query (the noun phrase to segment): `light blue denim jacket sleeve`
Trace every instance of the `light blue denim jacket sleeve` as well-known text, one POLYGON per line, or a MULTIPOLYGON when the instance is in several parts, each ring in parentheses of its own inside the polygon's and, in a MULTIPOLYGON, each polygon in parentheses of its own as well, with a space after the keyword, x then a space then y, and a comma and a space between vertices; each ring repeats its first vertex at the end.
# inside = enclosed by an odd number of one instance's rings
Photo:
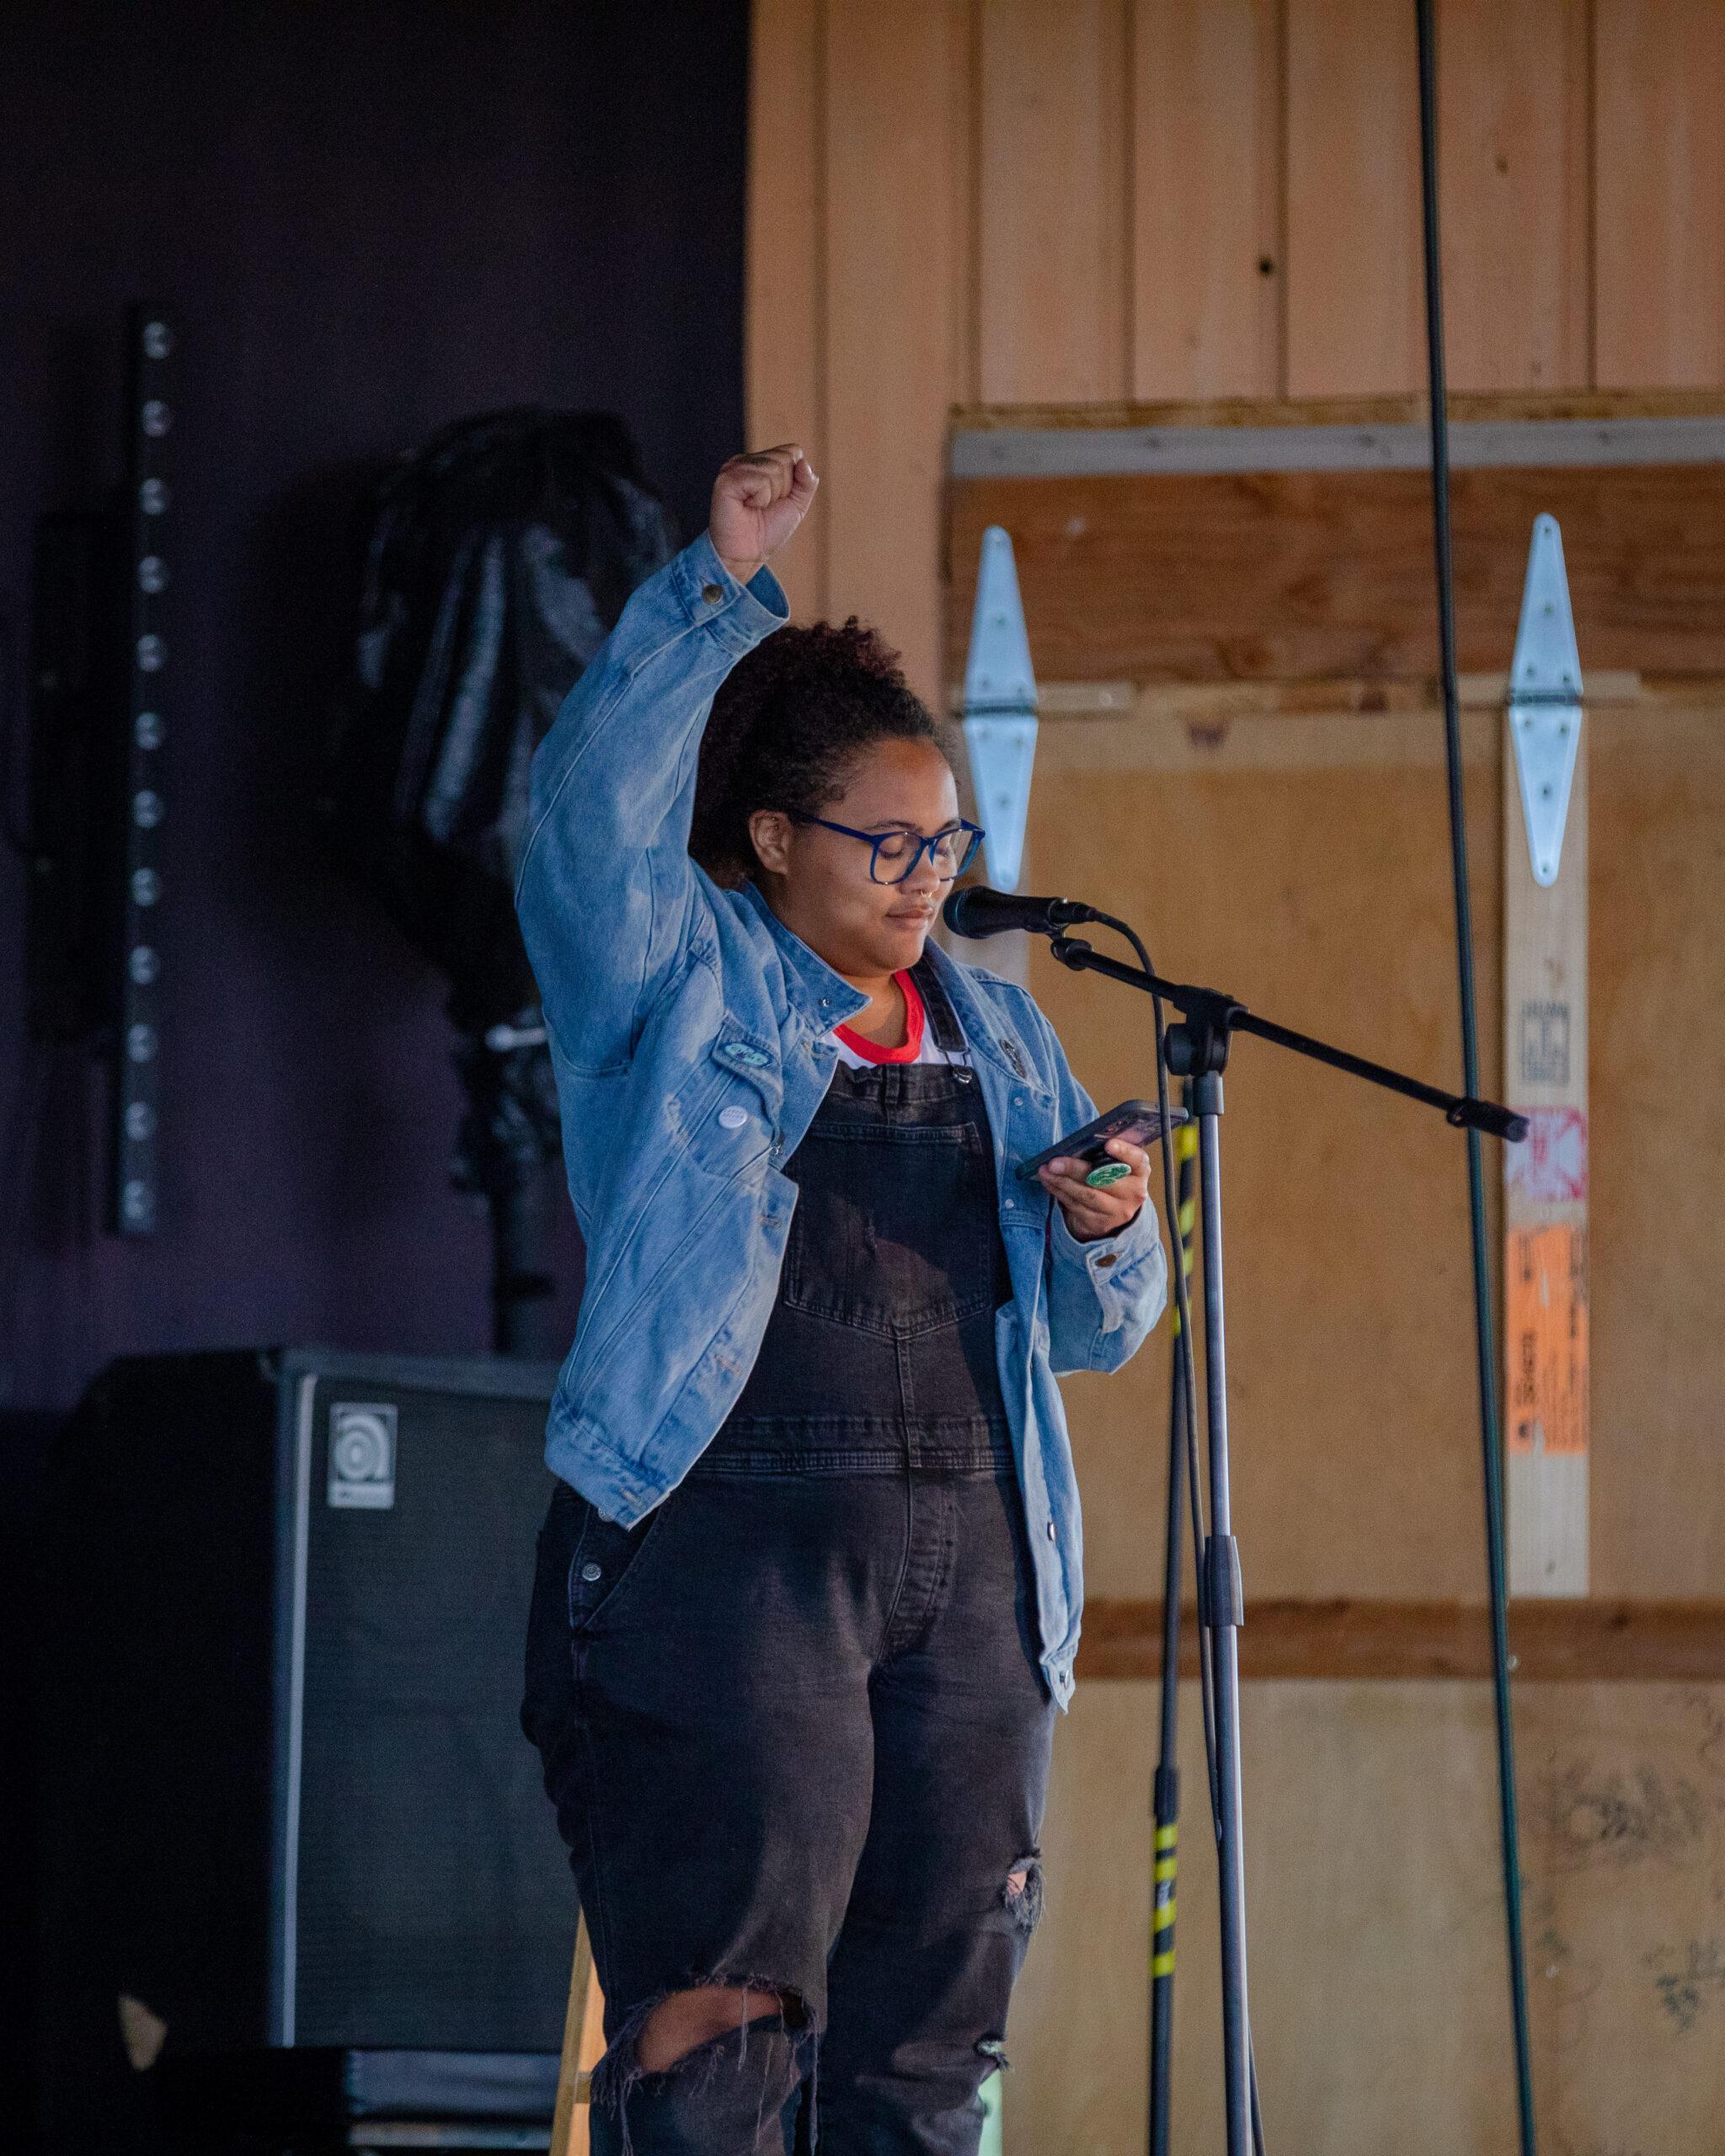
MULTIPOLYGON (((1167 1305, 1167 1261, 1153 1208, 1147 1201, 1128 1226, 1104 1241, 1081 1245, 1071 1232, 1057 1209, 1051 1229, 1050 1364, 1057 1375, 1085 1369, 1109 1374, 1118 1369, 1137 1352, 1167 1305), (1103 1269, 1111 1258, 1114 1269, 1103 1269)), ((1093 1103, 1080 1124, 1097 1113, 1093 1103)))
POLYGON ((687 854, 700 736, 713 695, 738 659, 789 618, 789 604, 777 579, 765 565, 745 588, 735 582, 705 532, 633 594, 600 651, 576 684, 533 758, 527 839, 516 881, 515 903, 545 1003, 547 1022, 564 1060, 590 1074, 628 1063, 645 1011, 684 955, 709 894, 687 854))
MULTIPOLYGON (((1054 1205, 1049 1239, 1049 1319, 1050 1366, 1057 1375, 1085 1369, 1111 1374, 1135 1355, 1167 1305, 1167 1259, 1152 1203, 1147 1199, 1130 1222, 1112 1236, 1082 1244, 1071 1235, 1060 1206, 1054 1205)), ((1059 1128, 1064 1134, 1081 1129, 1099 1113, 1096 1102, 1073 1075, 1058 1038, 1044 1015, 1026 995, 1057 1079, 1059 1128)))

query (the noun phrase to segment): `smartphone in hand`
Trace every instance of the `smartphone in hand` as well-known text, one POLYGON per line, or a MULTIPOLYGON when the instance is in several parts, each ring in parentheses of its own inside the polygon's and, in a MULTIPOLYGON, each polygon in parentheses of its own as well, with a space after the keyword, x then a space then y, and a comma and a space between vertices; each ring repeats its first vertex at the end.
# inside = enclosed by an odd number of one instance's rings
MULTIPOLYGON (((1019 1164, 1014 1171, 1018 1181, 1033 1181, 1041 1167, 1056 1158, 1076 1159, 1089 1170, 1085 1180, 1093 1183, 1117 1178, 1099 1172, 1115 1168, 1126 1173, 1125 1165, 1105 1151, 1108 1139, 1118 1138, 1139 1146, 1148 1146, 1159 1137, 1163 1125, 1161 1113, 1156 1103, 1134 1099, 1117 1106, 1051 1146, 1019 1164)), ((1172 1108, 1169 1118, 1170 1127, 1177 1127, 1191 1120, 1184 1108, 1172 1108)))

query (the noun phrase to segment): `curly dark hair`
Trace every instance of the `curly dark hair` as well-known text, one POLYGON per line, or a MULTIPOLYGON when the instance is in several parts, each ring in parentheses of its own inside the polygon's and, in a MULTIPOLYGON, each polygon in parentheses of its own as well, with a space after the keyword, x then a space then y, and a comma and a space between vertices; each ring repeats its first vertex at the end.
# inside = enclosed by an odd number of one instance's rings
POLYGON ((858 755, 879 738, 926 739, 948 755, 943 728, 904 677, 899 653, 853 614, 840 627, 825 622, 778 628, 739 661, 717 691, 700 750, 689 852, 718 883, 739 889, 759 865, 748 829, 748 816, 758 808, 815 814, 845 792, 858 755))

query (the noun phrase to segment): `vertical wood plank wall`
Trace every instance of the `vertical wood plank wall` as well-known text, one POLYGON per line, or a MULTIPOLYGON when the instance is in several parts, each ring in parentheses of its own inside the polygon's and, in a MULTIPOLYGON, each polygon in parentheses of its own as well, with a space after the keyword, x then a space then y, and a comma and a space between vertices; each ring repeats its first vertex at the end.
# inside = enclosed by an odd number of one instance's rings
MULTIPOLYGON (((786 558, 786 582, 798 617, 860 612, 903 648, 912 681, 932 699, 951 675, 939 648, 941 446, 953 403, 1172 401, 1409 392, 1423 382, 1413 11, 1405 0, 756 0, 750 158, 747 430, 751 445, 803 438, 825 482, 811 524, 786 558)), ((1458 391, 1725 386, 1725 8, 1716 0, 1439 0, 1441 159, 1450 384, 1458 391)))

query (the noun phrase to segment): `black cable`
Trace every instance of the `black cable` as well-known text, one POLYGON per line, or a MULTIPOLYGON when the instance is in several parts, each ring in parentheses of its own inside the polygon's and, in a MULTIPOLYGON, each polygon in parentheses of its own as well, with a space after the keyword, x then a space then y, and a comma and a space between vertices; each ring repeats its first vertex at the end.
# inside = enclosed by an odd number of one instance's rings
MULTIPOLYGON (((1477 1038, 1455 648, 1437 167, 1434 34, 1431 0, 1415 0, 1418 51, 1423 224, 1437 595, 1465 1082, 1470 1097, 1478 1093, 1477 1038)), ((1477 1348, 1499 1785, 1501 1852, 1507 1926, 1522 2156, 1535 2156, 1535 2139, 1521 1907, 1514 1742, 1509 1689, 1501 1469, 1482 1153, 1479 1134, 1469 1127, 1466 1135, 1477 1348)))

